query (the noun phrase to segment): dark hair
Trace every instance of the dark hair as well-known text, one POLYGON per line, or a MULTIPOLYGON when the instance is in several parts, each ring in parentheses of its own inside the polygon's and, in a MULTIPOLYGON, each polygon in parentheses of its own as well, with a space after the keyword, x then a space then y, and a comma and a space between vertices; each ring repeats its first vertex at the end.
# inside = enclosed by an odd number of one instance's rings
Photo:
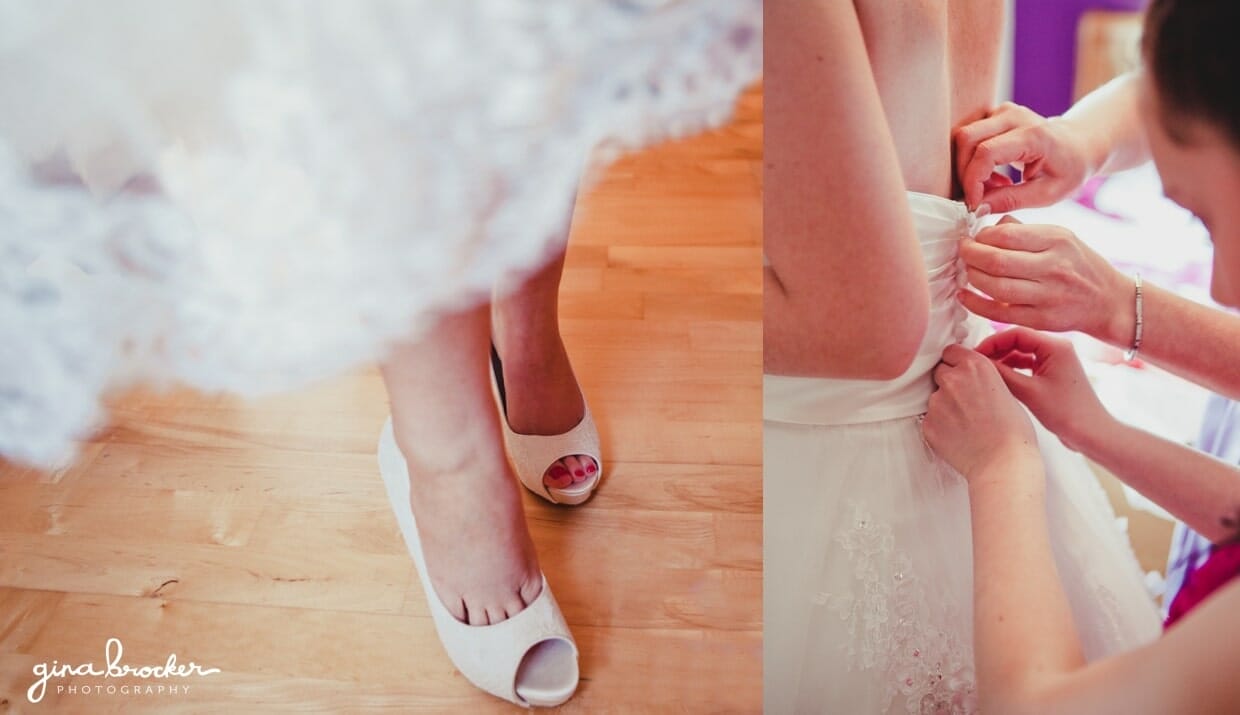
POLYGON ((1148 6, 1142 42, 1142 51, 1165 112, 1171 117, 1193 117, 1206 120, 1224 133, 1234 147, 1240 149, 1240 82, 1235 75, 1240 69, 1240 38, 1235 37, 1240 25, 1240 3, 1235 0, 1152 0, 1148 6))

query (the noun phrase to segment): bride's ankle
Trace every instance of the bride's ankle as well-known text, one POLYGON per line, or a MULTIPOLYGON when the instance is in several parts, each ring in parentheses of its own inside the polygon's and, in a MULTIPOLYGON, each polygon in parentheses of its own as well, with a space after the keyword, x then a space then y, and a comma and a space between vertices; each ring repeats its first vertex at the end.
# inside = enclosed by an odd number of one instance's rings
POLYGON ((529 320, 527 317, 519 321, 503 321, 497 318, 493 324, 493 335, 495 347, 506 366, 510 363, 515 367, 527 367, 537 362, 555 358, 566 353, 557 319, 553 317, 529 320))
POLYGON ((507 481, 509 467, 500 436, 496 433, 490 438, 469 431, 441 434, 434 438, 420 433, 415 435, 403 434, 398 431, 395 435, 397 445, 408 464, 411 487, 415 492, 420 487, 432 487, 443 480, 484 479, 490 476, 498 481, 507 481))

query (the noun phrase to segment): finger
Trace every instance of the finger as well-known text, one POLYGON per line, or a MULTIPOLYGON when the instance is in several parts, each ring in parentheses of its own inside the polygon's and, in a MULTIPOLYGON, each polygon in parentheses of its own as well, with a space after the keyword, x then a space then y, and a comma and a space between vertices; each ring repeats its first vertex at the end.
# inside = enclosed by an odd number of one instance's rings
MULTIPOLYGON (((977 148, 982 142, 1018 128, 1020 124, 1020 115, 1009 107, 1002 105, 988 112, 987 116, 959 128, 953 132, 953 143, 955 163, 954 167, 957 177, 963 178, 969 166, 976 154, 977 148)), ((966 203, 972 207, 976 207, 976 200, 969 201, 978 198, 966 192, 966 203)))
POLYGON ((956 129, 953 133, 953 140, 957 148, 971 150, 980 142, 1018 127, 1023 123, 1022 118, 1018 112, 1012 111, 1016 105, 1001 104, 989 110, 983 118, 975 120, 956 129))
POLYGON ((1004 276, 996 276, 976 268, 968 267, 967 272, 970 284, 974 287, 984 292, 994 299, 1001 302, 1014 305, 1037 305, 1039 301, 1039 284, 1034 281, 1021 278, 1012 278, 1004 276))
POLYGON ((1007 329, 989 336, 982 340, 977 347, 978 351, 985 355, 992 356, 1001 356, 1013 352, 1023 353, 1031 356, 1040 361, 1044 355, 1048 356, 1059 348, 1051 343, 1059 343, 1059 340, 1039 331, 1021 326, 1007 329))
POLYGON ((997 185, 993 187, 984 186, 979 201, 989 204, 993 213, 1004 213, 1024 208, 1044 207, 1056 203, 1063 192, 1059 181, 1049 177, 1025 179, 1019 183, 1010 182, 1007 186, 997 185))
POLYGON ((1024 251, 1014 251, 975 241, 961 241, 958 254, 968 267, 978 269, 994 276, 1010 278, 1033 279, 1038 273, 1039 261, 1036 254, 1024 251))
POLYGON ((958 171, 961 185, 964 190, 966 204, 973 208, 982 202, 984 181, 1000 167, 1015 162, 1028 162, 1036 160, 1040 155, 1036 133, 1027 128, 1018 128, 1008 132, 980 141, 966 159, 963 168, 958 171))
POLYGON ((975 348, 978 352, 993 359, 997 359, 1016 350, 1016 346, 1018 339, 1018 334, 1025 332, 1034 332, 1027 327, 1012 327, 994 333, 982 339, 975 348))
POLYGON ((985 118, 972 122, 957 129, 953 134, 953 141, 956 152, 956 170, 958 176, 963 176, 966 168, 975 153, 977 145, 986 140, 1014 129, 1020 125, 1021 116, 1006 107, 999 107, 985 118))
POLYGON ((1017 328, 1008 328, 1003 331, 994 333, 981 340, 974 350, 984 357, 992 361, 1001 361, 1010 355, 1016 355, 1023 354, 1018 351, 996 344, 998 340, 996 336, 1017 328))
POLYGON ((1011 394, 1017 399, 1024 402, 1033 394, 1034 382, 1037 378, 1022 374, 1016 368, 1000 363, 995 363, 995 367, 1011 394))
POLYGON ((1013 186, 1015 183, 1008 175, 1001 172, 994 172, 983 184, 983 197, 988 193, 1004 187, 1013 186))
POLYGON ((1026 305, 1013 305, 989 299, 967 289, 958 292, 957 296, 966 309, 975 314, 999 323, 1036 327, 1041 324, 1041 314, 1036 308, 1026 305))
POLYGON ((1053 237, 1060 227, 1035 224, 1023 224, 1013 218, 1011 221, 1003 220, 996 224, 982 229, 974 236, 973 240, 983 244, 1003 249, 1023 251, 1033 253, 1045 251, 1053 245, 1053 237))
POLYGON ((1024 353, 1013 351, 1002 357, 998 362, 1001 364, 1006 365, 1015 369, 1027 369, 1032 370, 1036 368, 1037 364, 1034 356, 1024 353))
POLYGON ((969 358, 969 356, 973 351, 958 344, 953 343, 947 346, 944 350, 941 359, 943 365, 954 366, 958 365, 969 358))

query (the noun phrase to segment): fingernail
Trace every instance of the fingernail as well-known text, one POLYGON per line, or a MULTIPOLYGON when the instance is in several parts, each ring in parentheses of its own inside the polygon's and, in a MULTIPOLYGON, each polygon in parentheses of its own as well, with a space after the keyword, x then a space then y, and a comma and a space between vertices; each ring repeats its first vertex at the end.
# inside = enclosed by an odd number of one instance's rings
POLYGON ((989 203, 981 203, 977 208, 975 212, 976 217, 981 218, 987 216, 991 213, 991 207, 989 203))

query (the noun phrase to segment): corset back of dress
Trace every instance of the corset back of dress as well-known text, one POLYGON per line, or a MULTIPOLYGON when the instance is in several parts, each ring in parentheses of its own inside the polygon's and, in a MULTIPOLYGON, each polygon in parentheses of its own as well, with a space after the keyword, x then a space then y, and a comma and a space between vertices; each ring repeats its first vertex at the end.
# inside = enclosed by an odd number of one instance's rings
MULTIPOLYGON (((976 344, 988 328, 984 321, 967 313, 956 297, 957 290, 966 284, 966 276, 958 258, 959 240, 976 233, 980 220, 961 203, 931 195, 909 192, 907 196, 927 272, 930 295, 930 313, 926 331, 915 358, 905 373, 891 381, 792 377, 764 375, 764 419, 783 422, 826 425, 864 423, 911 416, 924 413, 928 399, 934 388, 931 374, 945 348, 951 343, 976 344)), ((875 324, 874 331, 882 330, 884 326, 875 324)))

